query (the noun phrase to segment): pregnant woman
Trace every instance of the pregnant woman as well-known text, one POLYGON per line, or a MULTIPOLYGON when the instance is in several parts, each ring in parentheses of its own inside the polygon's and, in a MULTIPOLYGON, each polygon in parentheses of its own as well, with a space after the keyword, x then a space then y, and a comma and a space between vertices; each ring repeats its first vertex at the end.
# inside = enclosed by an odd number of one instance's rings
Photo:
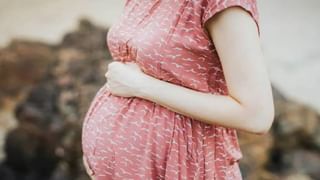
POLYGON ((101 180, 183 180, 242 180, 239 164, 242 154, 238 143, 237 130, 258 134, 266 134, 273 123, 274 107, 271 88, 259 41, 259 32, 256 0, 126 0, 121 17, 109 30, 107 37, 107 44, 114 61, 109 64, 106 74, 107 82, 96 94, 84 119, 82 139, 83 157, 86 169, 92 179, 101 180))

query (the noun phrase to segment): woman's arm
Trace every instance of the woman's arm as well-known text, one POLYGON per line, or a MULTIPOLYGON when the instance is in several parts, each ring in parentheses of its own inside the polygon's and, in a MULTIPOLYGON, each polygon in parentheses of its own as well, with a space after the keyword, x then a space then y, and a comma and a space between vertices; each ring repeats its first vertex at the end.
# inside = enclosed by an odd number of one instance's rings
POLYGON ((147 79, 139 89, 137 96, 157 103, 179 113, 210 124, 217 124, 257 134, 263 134, 267 133, 271 126, 274 118, 274 107, 271 86, 265 64, 264 63, 256 24, 248 13, 239 7, 230 7, 213 17, 206 23, 206 27, 215 45, 221 61, 229 92, 229 96, 209 94, 196 91, 147 76, 147 79))

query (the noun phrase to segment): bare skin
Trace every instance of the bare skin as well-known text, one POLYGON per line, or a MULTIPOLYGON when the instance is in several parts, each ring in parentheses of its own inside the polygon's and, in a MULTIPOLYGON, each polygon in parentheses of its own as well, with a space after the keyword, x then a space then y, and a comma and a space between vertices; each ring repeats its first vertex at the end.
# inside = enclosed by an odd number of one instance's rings
POLYGON ((245 11, 239 7, 230 7, 208 20, 205 27, 215 45, 222 64, 229 92, 228 96, 210 94, 197 91, 180 86, 157 79, 142 72, 137 64, 133 63, 123 63, 116 61, 109 63, 108 70, 105 75, 107 79, 107 86, 110 92, 115 95, 127 97, 138 97, 146 99, 164 106, 173 111, 210 124, 217 124, 260 135, 267 133, 271 127, 274 119, 274 104, 272 96, 271 84, 268 78, 268 73, 264 61, 259 38, 257 26, 251 16, 245 11))

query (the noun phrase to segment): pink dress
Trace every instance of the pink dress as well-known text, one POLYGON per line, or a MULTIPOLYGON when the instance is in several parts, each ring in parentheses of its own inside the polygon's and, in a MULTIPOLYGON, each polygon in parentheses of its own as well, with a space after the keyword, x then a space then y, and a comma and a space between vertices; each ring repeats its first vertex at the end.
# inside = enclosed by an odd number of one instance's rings
MULTIPOLYGON (((84 119, 82 137, 82 146, 85 159, 96 180, 156 180, 160 179, 173 180, 223 180, 228 179, 237 180, 242 179, 238 161, 243 157, 239 146, 236 130, 218 125, 211 125, 172 111, 165 107, 150 101, 136 97, 127 98, 113 95, 103 86, 95 96, 84 119)), ((208 19, 224 9, 233 6, 240 6, 251 15, 257 24, 258 20, 257 9, 255 0, 126 0, 122 14, 117 23, 112 26, 107 35, 107 44, 114 60, 136 62, 145 73, 162 80, 202 92, 227 96, 228 92, 221 64, 217 53, 208 33, 204 28, 204 24, 208 19)))

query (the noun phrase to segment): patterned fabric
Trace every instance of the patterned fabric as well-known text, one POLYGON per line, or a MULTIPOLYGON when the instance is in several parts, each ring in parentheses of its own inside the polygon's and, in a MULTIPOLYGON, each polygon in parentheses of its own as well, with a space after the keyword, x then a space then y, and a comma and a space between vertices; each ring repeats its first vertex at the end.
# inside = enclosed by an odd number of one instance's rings
MULTIPOLYGON (((120 179, 145 180, 154 180, 158 179, 175 180, 182 179, 189 180, 193 179, 198 180, 242 180, 238 162, 242 157, 236 130, 218 125, 211 125, 172 111, 165 107, 150 101, 136 97, 129 98, 112 95, 103 85, 96 94, 85 117, 83 125, 82 142, 84 156, 89 168, 93 171, 93 177, 98 180, 120 179)), ((224 9, 233 6, 238 6, 250 13, 257 24, 258 20, 255 0, 127 0, 119 21, 112 26, 107 35, 107 44, 114 60, 125 62, 132 61, 136 62, 145 73, 162 80, 202 92, 223 95, 228 95, 228 92, 221 64, 213 43, 203 25, 208 19, 224 9)))

